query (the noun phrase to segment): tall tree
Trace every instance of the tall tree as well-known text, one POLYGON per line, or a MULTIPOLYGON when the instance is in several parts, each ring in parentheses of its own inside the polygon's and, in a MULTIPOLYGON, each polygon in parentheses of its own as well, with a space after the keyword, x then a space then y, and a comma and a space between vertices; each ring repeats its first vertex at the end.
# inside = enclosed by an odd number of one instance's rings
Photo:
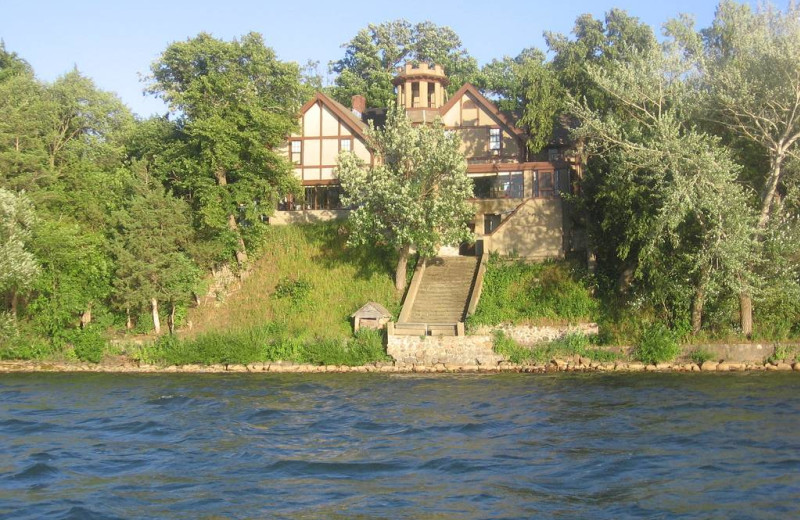
POLYGON ((126 208, 118 214, 118 228, 114 250, 117 262, 114 284, 114 298, 118 307, 125 311, 130 319, 130 312, 137 312, 149 306, 156 334, 161 333, 159 303, 169 304, 169 324, 170 332, 174 331, 175 308, 188 302, 200 274, 187 252, 191 245, 192 231, 189 219, 189 209, 186 203, 166 192, 159 184, 142 182, 136 188, 126 208))
MULTIPOLYGON (((678 40, 700 74, 701 91, 709 93, 704 99, 706 116, 739 138, 761 149, 767 160, 754 187, 760 194, 758 205, 759 217, 755 237, 761 241, 765 238, 769 221, 779 212, 780 204, 776 204, 776 197, 786 188, 782 186, 786 162, 791 158, 800 159, 800 32, 800 6, 791 1, 784 13, 770 4, 755 11, 747 5, 725 0, 719 5, 712 26, 698 33, 694 31, 690 20, 686 18, 671 22, 669 30, 678 40)), ((740 299, 741 328, 744 334, 752 334, 752 296, 745 290, 740 299)))
POLYGON ((614 241, 616 253, 621 260, 635 267, 635 276, 646 284, 644 294, 670 311, 673 319, 680 318, 690 305, 692 331, 700 331, 705 301, 710 296, 741 287, 741 273, 753 259, 750 234, 754 220, 750 216, 745 193, 735 181, 739 168, 718 139, 701 132, 692 126, 690 100, 693 93, 683 80, 686 74, 675 54, 653 49, 647 52, 630 54, 629 60, 604 67, 588 66, 587 73, 596 86, 619 107, 610 113, 590 106, 587 100, 572 101, 571 110, 582 120, 579 135, 587 140, 590 152, 604 155, 608 167, 604 172, 589 171, 595 185, 590 202, 608 241, 614 241))
POLYGON ((551 65, 545 62, 545 55, 537 49, 525 49, 515 58, 506 57, 501 60, 494 60, 482 67, 480 77, 477 81, 479 87, 490 96, 497 99, 498 108, 515 114, 519 119, 519 125, 526 130, 528 150, 535 153, 543 149, 551 140, 557 117, 563 107, 564 91, 551 65))
POLYGON ((18 301, 20 292, 30 289, 33 285, 40 271, 39 265, 30 249, 29 241, 36 218, 31 201, 23 194, 17 194, 0 187, 0 291, 7 299, 9 309, 13 317, 16 318, 18 301))
POLYGON ((370 128, 367 133, 370 144, 382 161, 376 166, 366 166, 352 153, 341 153, 338 162, 338 176, 344 191, 343 204, 355 206, 349 217, 352 224, 351 244, 387 244, 398 251, 398 260, 394 282, 398 291, 405 289, 407 263, 411 247, 415 247, 423 258, 433 256, 440 245, 455 245, 472 237, 467 225, 473 217, 473 212, 466 200, 473 195, 472 181, 466 176, 466 162, 460 148, 460 139, 455 133, 447 133, 440 122, 432 125, 412 126, 402 109, 390 108, 385 127, 381 129, 370 128))
POLYGON ((330 64, 331 70, 337 74, 333 91, 333 97, 343 104, 349 104, 353 95, 362 95, 366 97, 368 107, 387 107, 395 98, 392 80, 397 74, 397 69, 407 62, 428 62, 441 65, 450 79, 450 93, 475 77, 478 71, 477 62, 465 50, 458 35, 449 27, 440 27, 428 21, 415 24, 401 19, 376 25, 371 24, 359 31, 355 37, 344 45, 346 56, 330 64))
POLYGON ((288 160, 277 149, 296 126, 296 112, 307 93, 297 64, 280 62, 258 33, 251 33, 227 43, 202 33, 192 39, 171 44, 153 65, 149 91, 167 101, 187 144, 185 157, 176 183, 183 187, 198 213, 201 226, 227 238, 239 264, 243 265, 248 258, 242 227, 245 222, 251 231, 260 229, 262 214, 271 212, 279 194, 298 190, 288 160))

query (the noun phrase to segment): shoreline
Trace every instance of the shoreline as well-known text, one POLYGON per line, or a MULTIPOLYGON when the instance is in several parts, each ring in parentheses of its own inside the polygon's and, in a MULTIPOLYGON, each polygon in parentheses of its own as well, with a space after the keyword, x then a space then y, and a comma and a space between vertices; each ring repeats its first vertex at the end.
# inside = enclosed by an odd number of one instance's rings
POLYGON ((800 362, 752 363, 705 362, 700 365, 690 362, 660 363, 656 365, 648 365, 638 362, 595 362, 581 359, 576 361, 555 359, 546 364, 517 364, 502 362, 496 365, 457 365, 453 364, 415 365, 381 362, 358 366, 336 365, 316 365, 275 362, 240 364, 186 365, 161 366, 131 363, 101 364, 12 360, 0 361, 0 373, 119 373, 134 374, 141 373, 234 374, 317 373, 438 373, 452 374, 459 373, 539 373, 601 372, 605 373, 672 372, 678 373, 699 372, 800 372, 800 362))

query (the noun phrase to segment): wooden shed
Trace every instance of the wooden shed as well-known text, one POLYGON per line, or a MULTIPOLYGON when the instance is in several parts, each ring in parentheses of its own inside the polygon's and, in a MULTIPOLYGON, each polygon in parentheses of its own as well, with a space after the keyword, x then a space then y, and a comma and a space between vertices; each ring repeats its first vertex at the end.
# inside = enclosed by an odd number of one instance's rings
POLYGON ((354 332, 356 332, 362 327, 377 329, 382 329, 386 323, 390 321, 392 317, 391 313, 387 309, 377 302, 368 302, 354 313, 350 316, 353 320, 354 332))

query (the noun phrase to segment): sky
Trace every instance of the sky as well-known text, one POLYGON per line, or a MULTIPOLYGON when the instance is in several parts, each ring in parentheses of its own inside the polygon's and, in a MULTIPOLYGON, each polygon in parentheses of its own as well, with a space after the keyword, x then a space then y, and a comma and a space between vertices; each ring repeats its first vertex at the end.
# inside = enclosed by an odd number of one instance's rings
POLYGON ((375 0, 282 0, 278 1, 256 0, 193 1, 151 0, 0 0, 0 36, 8 50, 16 53, 31 64, 39 79, 50 82, 75 67, 102 89, 114 92, 140 117, 163 113, 167 110, 160 100, 143 94, 143 82, 152 64, 171 42, 185 40, 205 31, 218 38, 229 40, 252 31, 261 33, 267 45, 274 49, 280 59, 305 64, 308 60, 319 61, 319 71, 327 75, 328 63, 345 55, 342 45, 368 24, 403 18, 415 23, 426 20, 454 29, 468 52, 482 64, 505 55, 514 56, 527 46, 546 50, 542 35, 545 30, 569 34, 576 18, 585 12, 600 18, 613 7, 618 7, 652 26, 659 32, 663 23, 682 12, 693 15, 699 27, 706 27, 713 18, 717 2, 709 0, 560 0, 552 1, 394 0, 386 2, 375 0))

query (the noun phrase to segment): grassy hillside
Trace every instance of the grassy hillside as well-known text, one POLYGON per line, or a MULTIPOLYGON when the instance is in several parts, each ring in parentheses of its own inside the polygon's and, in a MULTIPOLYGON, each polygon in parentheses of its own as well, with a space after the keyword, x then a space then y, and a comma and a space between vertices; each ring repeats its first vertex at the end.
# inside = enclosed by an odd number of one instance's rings
POLYGON ((346 233, 342 222, 289 226, 272 226, 264 239, 263 250, 240 289, 227 296, 218 306, 211 303, 190 310, 188 318, 194 326, 184 335, 193 336, 210 332, 243 330, 273 322, 285 326, 290 333, 300 338, 340 339, 350 336, 352 331, 349 316, 367 301, 377 301, 395 314, 399 313, 400 299, 393 288, 392 275, 393 254, 389 251, 370 248, 345 248, 346 233))

